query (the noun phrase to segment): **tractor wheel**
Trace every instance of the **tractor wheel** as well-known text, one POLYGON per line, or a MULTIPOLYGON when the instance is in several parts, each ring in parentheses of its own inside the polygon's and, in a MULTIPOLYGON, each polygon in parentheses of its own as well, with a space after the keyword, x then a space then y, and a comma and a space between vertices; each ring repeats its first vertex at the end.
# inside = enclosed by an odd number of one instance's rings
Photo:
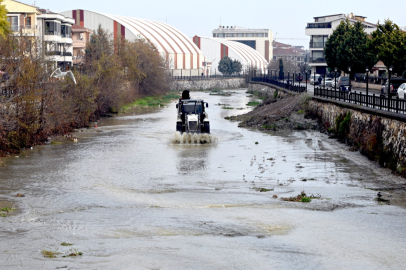
POLYGON ((182 124, 181 123, 177 123, 176 126, 176 131, 182 133, 183 129, 182 131, 182 124))
POLYGON ((210 133, 210 124, 208 123, 204 123, 204 128, 202 129, 204 129, 203 133, 211 134, 210 133))

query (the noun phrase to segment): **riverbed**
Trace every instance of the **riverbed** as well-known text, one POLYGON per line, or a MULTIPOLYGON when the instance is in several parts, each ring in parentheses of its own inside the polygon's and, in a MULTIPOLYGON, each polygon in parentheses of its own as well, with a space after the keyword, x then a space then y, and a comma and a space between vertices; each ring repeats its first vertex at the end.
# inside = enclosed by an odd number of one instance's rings
POLYGON ((203 92, 191 92, 192 98, 202 98, 209 102, 212 143, 177 143, 175 139, 176 113, 175 102, 146 114, 131 114, 100 120, 98 127, 77 132, 78 143, 60 139, 62 144, 39 146, 20 155, 1 159, 4 166, 0 166, 0 206, 16 208, 0 218, 0 269, 271 269, 402 269, 406 263, 406 238, 404 190, 406 181, 381 168, 358 153, 348 151, 347 147, 316 131, 287 132, 283 134, 263 133, 238 127, 238 122, 227 121, 224 117, 245 113, 253 109, 245 104, 253 100, 243 90, 231 90, 229 96, 218 96, 203 92), (314 198, 308 203, 285 201, 281 198, 295 197, 303 191, 314 198), (45 250, 59 253, 55 258, 47 258, 41 253, 45 250), (378 190, 383 194, 382 201, 377 200, 378 190), (15 197, 18 192, 26 197, 15 197), (63 242, 73 245, 61 246, 63 242))

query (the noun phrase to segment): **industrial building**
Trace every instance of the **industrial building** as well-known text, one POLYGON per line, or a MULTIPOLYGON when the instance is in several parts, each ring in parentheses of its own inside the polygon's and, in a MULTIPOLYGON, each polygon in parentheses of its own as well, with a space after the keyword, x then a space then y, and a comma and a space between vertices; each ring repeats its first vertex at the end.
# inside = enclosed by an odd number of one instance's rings
POLYGON ((212 67, 206 71, 205 75, 213 75, 218 72, 217 70, 219 61, 225 56, 229 57, 233 60, 237 60, 241 62, 243 70, 253 69, 260 70, 263 74, 267 67, 268 62, 260 53, 251 47, 242 43, 225 39, 205 37, 194 36, 193 41, 196 45, 203 53, 208 60, 212 67))
POLYGON ((71 10, 60 13, 66 16, 74 18, 75 24, 95 31, 100 25, 114 35, 114 38, 124 38, 130 41, 133 41, 139 38, 144 38, 156 47, 161 56, 166 59, 167 65, 171 72, 174 76, 187 75, 197 76, 204 72, 206 67, 202 63, 207 62, 199 48, 185 34, 173 27, 165 23, 150 20, 134 18, 125 16, 112 15, 85 10, 71 10))
POLYGON ((219 38, 239 42, 249 46, 260 53, 267 61, 271 61, 273 57, 272 52, 273 52, 272 48, 273 34, 272 30, 268 29, 252 29, 235 26, 219 26, 219 28, 212 30, 213 38, 219 38))

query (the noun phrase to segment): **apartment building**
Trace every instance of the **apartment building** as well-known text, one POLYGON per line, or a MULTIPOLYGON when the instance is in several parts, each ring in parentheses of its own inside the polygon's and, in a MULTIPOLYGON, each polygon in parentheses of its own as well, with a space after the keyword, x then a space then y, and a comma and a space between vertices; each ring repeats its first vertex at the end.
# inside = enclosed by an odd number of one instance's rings
POLYGON ((73 65, 75 66, 79 66, 83 64, 85 54, 85 50, 87 45, 90 41, 90 37, 92 34, 94 32, 87 28, 74 24, 72 27, 72 31, 73 53, 73 65))
POLYGON ((10 22, 11 30, 15 36, 21 34, 25 36, 37 36, 37 16, 41 14, 35 7, 17 1, 9 0, 4 0, 3 4, 6 8, 8 12, 7 15, 7 20, 10 22))
POLYGON ((64 16, 60 14, 51 12, 48 10, 38 9, 42 14, 37 16, 37 26, 39 34, 42 38, 45 56, 48 61, 55 63, 55 67, 59 67, 63 70, 67 70, 71 68, 73 64, 73 55, 72 32, 72 26, 74 23, 74 19, 64 16))
POLYGON ((235 26, 219 26, 218 28, 213 30, 212 33, 213 38, 219 38, 242 43, 249 46, 260 53, 268 62, 272 60, 273 56, 272 46, 273 34, 272 30, 268 29, 251 29, 235 26))
POLYGON ((273 44, 273 59, 271 60, 275 61, 281 58, 282 59, 286 62, 290 62, 294 65, 299 67, 304 65, 305 64, 306 56, 306 50, 302 47, 304 46, 293 46, 289 44, 281 43, 282 42, 273 41, 272 46, 273 44))
POLYGON ((317 17, 314 17, 314 21, 307 24, 305 31, 306 35, 310 36, 309 51, 310 49, 310 58, 309 65, 313 74, 315 72, 318 74, 324 74, 328 73, 327 66, 324 56, 324 50, 325 44, 328 38, 338 26, 341 22, 347 19, 352 23, 359 21, 363 24, 365 28, 365 32, 368 34, 372 33, 377 27, 376 25, 365 21, 366 17, 352 14, 347 15, 345 14, 337 14, 333 15, 329 15, 317 17))

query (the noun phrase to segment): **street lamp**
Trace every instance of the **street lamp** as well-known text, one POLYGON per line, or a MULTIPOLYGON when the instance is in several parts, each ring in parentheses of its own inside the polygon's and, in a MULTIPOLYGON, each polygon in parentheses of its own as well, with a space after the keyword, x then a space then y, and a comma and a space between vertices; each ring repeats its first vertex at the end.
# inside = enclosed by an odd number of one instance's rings
POLYGON ((390 66, 389 68, 388 81, 388 89, 387 87, 388 95, 388 112, 389 110, 389 106, 390 108, 389 103, 390 96, 391 84, 391 76, 392 68, 394 67, 390 66))
POLYGON ((290 70, 288 70, 288 77, 287 84, 289 88, 290 73, 290 70))
POLYGON ((334 68, 335 73, 334 74, 334 78, 335 92, 337 89, 336 90, 337 83, 336 78, 337 68, 334 68))
POLYGON ((368 107, 368 77, 369 73, 368 75, 369 71, 368 66, 366 68, 366 104, 368 107))
POLYGON ((349 77, 349 90, 351 93, 351 67, 348 67, 349 77))

